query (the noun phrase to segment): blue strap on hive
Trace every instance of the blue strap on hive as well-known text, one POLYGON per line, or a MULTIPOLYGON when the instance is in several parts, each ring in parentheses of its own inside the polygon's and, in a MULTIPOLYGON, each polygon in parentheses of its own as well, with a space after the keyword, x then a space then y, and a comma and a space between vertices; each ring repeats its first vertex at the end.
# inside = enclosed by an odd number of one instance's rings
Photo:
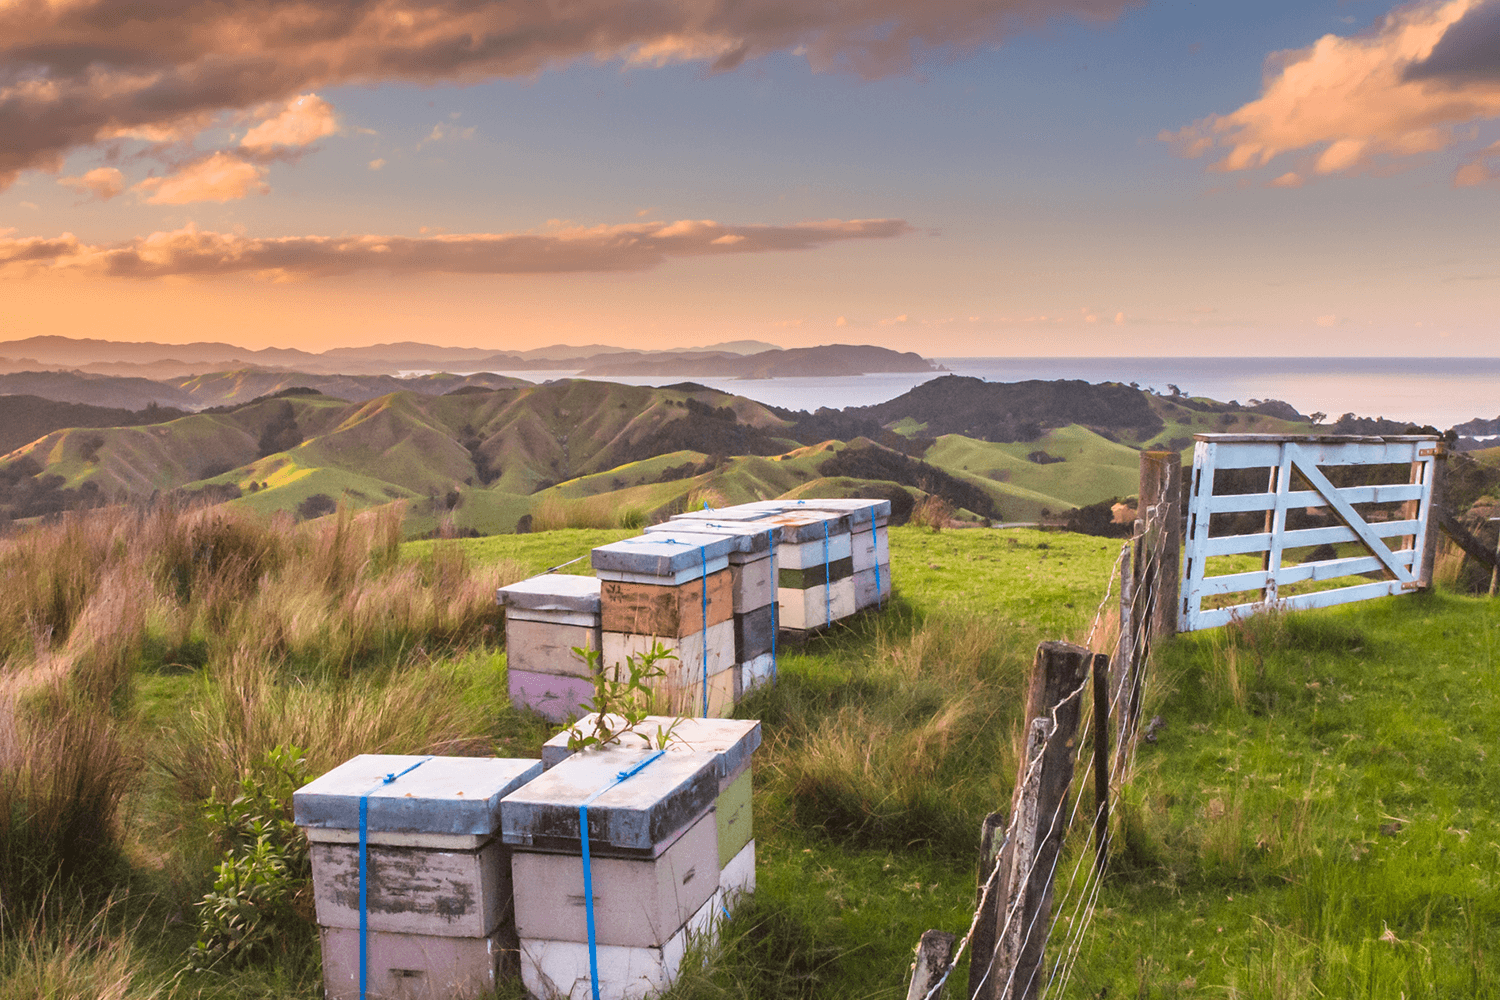
POLYGON ((706 545, 700 549, 700 556, 702 561, 701 602, 702 613, 701 618, 702 640, 701 660, 703 718, 709 718, 709 712, 707 645, 707 612, 708 608, 707 589, 706 545))
POLYGON ((826 518, 823 522, 823 548, 825 576, 825 603, 826 625, 831 628, 831 572, 829 556, 829 532, 828 523, 826 518))
POLYGON ((581 842, 588 951, 592 994, 592 1000, 600 1000, 600 992, 591 868, 590 843, 588 823, 588 805, 606 792, 638 773, 655 760, 664 755, 665 750, 658 750, 629 768, 618 772, 613 780, 584 799, 579 806, 580 838, 581 842))
POLYGON ((772 666, 772 678, 776 675, 777 663, 777 635, 779 627, 779 574, 775 559, 775 529, 768 529, 769 556, 772 585, 772 647, 771 651, 773 659, 772 666))
POLYGON ((359 801, 358 858, 359 899, 359 1000, 365 1000, 367 992, 368 952, 367 864, 368 846, 368 796, 434 758, 430 754, 399 773, 388 773, 379 784, 362 795, 359 801))
POLYGON ((877 606, 883 605, 883 595, 879 555, 879 541, 877 517, 877 508, 872 505, 871 512, 872 543, 875 575, 877 606))

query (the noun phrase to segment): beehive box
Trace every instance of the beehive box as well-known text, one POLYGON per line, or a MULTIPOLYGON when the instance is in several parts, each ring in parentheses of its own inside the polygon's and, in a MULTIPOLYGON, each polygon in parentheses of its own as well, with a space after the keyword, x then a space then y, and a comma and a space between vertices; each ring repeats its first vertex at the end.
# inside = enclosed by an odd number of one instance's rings
POLYGON ((576 714, 594 692, 588 662, 573 649, 602 652, 600 580, 588 577, 552 574, 530 578, 497 590, 497 598, 506 611, 506 642, 509 695, 513 704, 532 708, 554 722, 576 714))
POLYGON ((322 931, 325 987, 331 997, 358 996, 360 919, 359 855, 360 801, 365 798, 367 963, 370 998, 474 996, 495 988, 507 952, 515 953, 509 852, 498 836, 501 798, 541 773, 541 761, 392 755, 359 755, 298 790, 293 795, 294 820, 310 840, 316 914, 322 931))
POLYGON ((604 631, 666 637, 681 637, 730 620, 733 613, 731 569, 725 568, 704 578, 692 578, 679 585, 663 585, 612 580, 601 582, 601 624, 604 631))
POLYGON ((733 611, 737 614, 746 613, 775 602, 774 565, 775 526, 760 522, 771 515, 766 512, 750 512, 754 515, 741 518, 710 519, 699 515, 726 513, 731 515, 735 512, 732 508, 727 511, 700 512, 677 516, 668 523, 649 526, 645 529, 647 535, 681 532, 686 525, 693 533, 726 535, 736 539, 728 557, 732 583, 733 611))
POLYGON ((635 997, 664 988, 675 978, 689 931, 711 933, 720 896, 719 834, 712 807, 719 791, 720 754, 709 752, 657 752, 618 746, 567 755, 537 779, 509 795, 502 804, 502 836, 514 849, 512 861, 522 982, 537 996, 587 996, 590 988, 586 902, 583 886, 582 835, 589 837, 593 913, 602 996, 635 997), (588 829, 581 828, 579 805, 588 802, 588 829), (618 775, 644 762, 644 768, 616 784, 618 775))
MULTIPOLYGON (((710 754, 715 757, 718 791, 713 803, 720 867, 727 866, 751 839, 751 764, 753 752, 761 745, 762 733, 760 722, 755 720, 688 718, 683 719, 664 716, 648 716, 633 728, 620 734, 619 745, 625 749, 648 750, 657 744, 662 733, 667 735, 668 754, 710 754)), ((542 746, 542 765, 549 769, 573 754, 568 748, 568 732, 561 732, 542 746)), ((595 715, 580 718, 578 725, 586 732, 593 731, 595 715)), ((626 725, 621 716, 608 716, 607 728, 615 730, 626 725)))
MULTIPOLYGON (((641 1000, 667 989, 675 979, 690 939, 714 934, 723 908, 724 893, 718 891, 698 909, 688 923, 659 948, 644 948, 601 945, 596 948, 601 1000, 641 1000)), ((522 982, 534 997, 590 1000, 592 995, 589 951, 587 943, 539 939, 520 939, 520 963, 522 982)))

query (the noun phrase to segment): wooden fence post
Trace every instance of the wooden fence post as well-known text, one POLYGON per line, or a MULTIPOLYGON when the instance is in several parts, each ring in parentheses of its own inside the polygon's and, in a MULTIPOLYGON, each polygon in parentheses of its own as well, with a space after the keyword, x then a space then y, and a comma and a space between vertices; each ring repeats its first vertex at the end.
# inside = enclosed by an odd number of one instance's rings
POLYGON ((1177 452, 1152 451, 1141 454, 1139 512, 1147 521, 1148 532, 1153 515, 1148 512, 1155 508, 1154 518, 1160 526, 1157 547, 1150 555, 1154 556, 1157 566, 1156 600, 1151 619, 1151 633, 1154 638, 1173 635, 1179 630, 1182 520, 1182 478, 1181 455, 1177 452))
MULTIPOLYGON (((956 937, 953 933, 936 930, 928 930, 923 933, 918 944, 911 982, 907 994, 907 1000, 927 1000, 928 994, 942 977, 951 959, 956 937)), ((939 989, 930 1000, 941 1000, 943 990, 939 989)))
POLYGON ((1073 775, 1074 743, 1093 654, 1084 647, 1062 642, 1044 642, 1038 646, 1027 706, 1027 742, 1012 807, 1011 838, 998 860, 1001 870, 997 887, 1001 908, 997 915, 1000 928, 993 957, 975 955, 970 969, 985 969, 970 996, 982 1000, 1032 1000, 1040 988, 1044 947, 1049 933, 1054 871, 1065 834, 1067 794, 1073 775))
POLYGON ((977 880, 976 905, 983 901, 971 940, 970 951, 969 995, 972 1000, 992 960, 999 926, 998 916, 1001 910, 1001 887, 997 884, 985 901, 984 888, 992 876, 999 861, 998 854, 1005 822, 1005 815, 995 811, 983 819, 977 880))
POLYGON ((1102 872, 1108 857, 1109 801, 1110 770, 1109 765, 1109 657, 1103 653, 1093 656, 1093 687, 1094 703, 1093 753, 1095 785, 1095 811, 1094 834, 1096 853, 1095 870, 1102 872))

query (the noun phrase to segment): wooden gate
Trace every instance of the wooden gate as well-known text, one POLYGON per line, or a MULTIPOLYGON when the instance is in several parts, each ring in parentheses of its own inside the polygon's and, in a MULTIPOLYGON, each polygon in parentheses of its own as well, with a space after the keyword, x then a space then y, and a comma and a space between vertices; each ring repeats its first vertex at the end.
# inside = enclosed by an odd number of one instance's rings
POLYGON ((1429 584, 1436 523, 1432 513, 1437 459, 1443 454, 1442 440, 1433 436, 1308 436, 1199 434, 1196 443, 1187 512, 1179 626, 1182 631, 1217 627, 1271 605, 1295 609, 1327 606, 1422 588, 1429 584), (1322 468, 1409 464, 1408 483, 1334 486, 1322 468), (1214 492, 1218 471, 1266 469, 1264 492, 1214 492), (1361 552, 1287 563, 1287 550, 1358 542, 1361 552), (1261 568, 1206 575, 1212 557, 1261 554, 1261 568), (1298 509, 1324 509, 1338 524, 1287 530, 1288 513, 1298 509), (1224 534, 1221 515, 1265 512, 1258 531, 1224 534), (1403 502, 1396 519, 1381 520, 1355 509, 1355 505, 1403 502), (1341 581, 1337 586, 1286 593, 1290 585, 1341 581), (1296 479, 1308 488, 1293 489, 1296 479), (1340 578, 1365 577, 1360 583, 1340 578))

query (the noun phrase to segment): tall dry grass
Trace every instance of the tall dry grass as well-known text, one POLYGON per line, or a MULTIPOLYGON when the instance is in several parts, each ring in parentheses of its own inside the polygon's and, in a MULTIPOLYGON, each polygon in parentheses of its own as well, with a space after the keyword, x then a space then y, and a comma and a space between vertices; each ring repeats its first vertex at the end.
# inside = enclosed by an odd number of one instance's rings
POLYGON ((1031 660, 1016 654, 996 621, 955 612, 918 622, 895 611, 873 621, 873 655, 850 650, 849 676, 820 682, 789 673, 756 699, 755 713, 768 720, 765 771, 772 786, 788 796, 799 824, 855 844, 899 849, 917 847, 965 857, 972 850, 982 814, 1009 797, 1017 762, 1016 745, 1031 660))
POLYGON ((139 761, 116 719, 71 689, 67 681, 49 679, 25 689, 12 682, 0 696, 0 897, 12 918, 36 912, 49 893, 81 891, 88 896, 119 858, 122 803, 139 778, 139 761))
MULTIPOLYGON (((111 899, 86 914, 65 911, 61 918, 0 927, 0 1000, 153 1000, 169 993, 145 971, 146 963, 131 934, 112 931, 117 903, 111 899)), ((6 923, 0 914, 0 926, 6 923)))
POLYGON ((245 650, 211 667, 203 694, 184 725, 164 736, 158 748, 158 763, 173 779, 185 801, 200 802, 213 795, 226 796, 252 764, 278 745, 289 744, 305 749, 311 774, 320 774, 360 753, 439 753, 459 756, 491 750, 486 709, 463 699, 466 681, 447 665, 435 664, 314 683, 281 679, 256 651, 245 650))
POLYGON ((607 495, 568 500, 554 494, 549 494, 536 503, 531 512, 533 531, 546 531, 567 529, 596 529, 639 528, 645 521, 645 512, 637 506, 623 506, 607 495))
POLYGON ((420 563, 400 560, 402 508, 394 505, 356 516, 346 509, 304 527, 221 506, 197 508, 165 504, 147 511, 120 508, 79 513, 0 542, 0 575, 6 600, 0 602, 0 659, 10 670, 80 671, 101 697, 123 703, 132 671, 145 659, 196 666, 251 650, 300 672, 324 668, 347 675, 366 665, 384 665, 492 639, 498 620, 494 589, 523 576, 523 569, 507 562, 472 568, 458 542, 439 546, 420 563))

